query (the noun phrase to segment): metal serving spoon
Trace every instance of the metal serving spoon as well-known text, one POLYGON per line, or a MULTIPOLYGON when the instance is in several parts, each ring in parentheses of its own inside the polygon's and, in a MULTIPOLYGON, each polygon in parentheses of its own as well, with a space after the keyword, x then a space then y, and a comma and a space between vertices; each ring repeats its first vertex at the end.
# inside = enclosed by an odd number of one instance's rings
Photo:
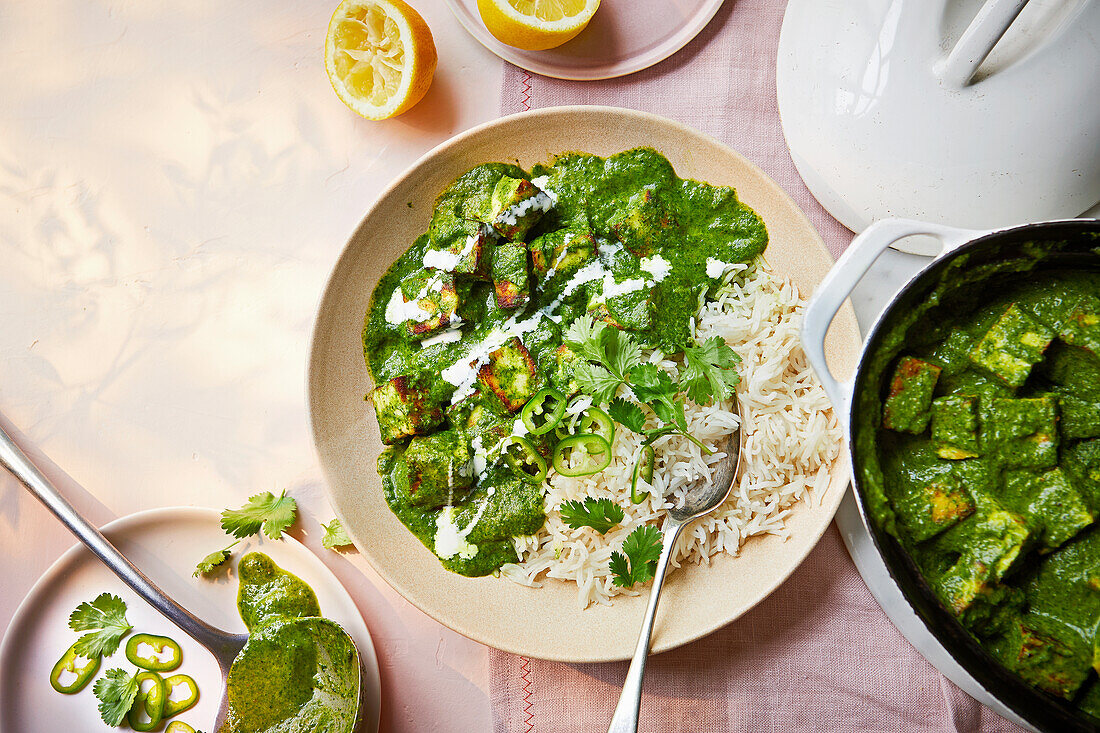
MULTIPOLYGON (((0 425, 0 464, 9 471, 28 489, 94 554, 128 586, 182 631, 207 649, 216 659, 221 672, 223 693, 213 731, 220 731, 225 721, 228 708, 228 692, 226 684, 231 665, 248 641, 248 634, 232 634, 214 627, 199 619, 170 598, 112 545, 97 528, 80 515, 14 442, 8 433, 0 425)), ((360 719, 362 707, 361 669, 356 681, 358 706, 356 721, 360 719)))
POLYGON ((607 733, 632 733, 637 732, 643 680, 658 601, 670 558, 682 529, 690 522, 713 511, 726 500, 741 470, 744 429, 739 428, 736 434, 730 435, 723 449, 727 455, 718 468, 713 482, 698 482, 686 493, 683 506, 669 510, 662 528, 663 547, 656 569, 648 605, 636 649, 626 676, 623 689, 607 733))

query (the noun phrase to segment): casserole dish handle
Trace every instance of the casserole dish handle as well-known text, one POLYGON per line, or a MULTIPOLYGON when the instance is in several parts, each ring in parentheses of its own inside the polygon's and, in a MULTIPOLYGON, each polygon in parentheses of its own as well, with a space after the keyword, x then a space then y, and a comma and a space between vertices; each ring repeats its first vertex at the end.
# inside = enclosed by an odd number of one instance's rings
POLYGON ((941 255, 986 232, 949 227, 937 224, 905 219, 886 219, 874 223, 856 237, 819 285, 806 306, 801 331, 801 342, 808 358, 838 414, 846 422, 851 389, 851 380, 841 383, 831 374, 825 358, 825 338, 836 313, 854 288, 885 249, 899 240, 916 235, 930 235, 942 243, 941 255))

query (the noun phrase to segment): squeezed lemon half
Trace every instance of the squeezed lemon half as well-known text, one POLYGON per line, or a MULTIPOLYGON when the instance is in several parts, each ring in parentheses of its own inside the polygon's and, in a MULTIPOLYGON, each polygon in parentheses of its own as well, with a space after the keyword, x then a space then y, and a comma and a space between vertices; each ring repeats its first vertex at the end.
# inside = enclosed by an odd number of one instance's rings
POLYGON ((526 50, 544 50, 559 46, 572 39, 585 28, 598 8, 601 0, 477 0, 477 5, 484 23, 492 35, 505 44, 526 50))
POLYGON ((365 118, 379 120, 400 114, 419 102, 430 86, 437 63, 437 54, 432 34, 421 16, 402 0, 343 0, 330 19, 325 46, 325 66, 328 77, 337 95, 348 107, 365 118))

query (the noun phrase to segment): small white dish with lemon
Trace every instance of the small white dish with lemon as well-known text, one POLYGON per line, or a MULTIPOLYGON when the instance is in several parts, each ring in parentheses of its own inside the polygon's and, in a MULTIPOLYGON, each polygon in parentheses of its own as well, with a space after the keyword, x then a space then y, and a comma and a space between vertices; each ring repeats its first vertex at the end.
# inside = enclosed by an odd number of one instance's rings
MULTIPOLYGON (((678 0, 674 4, 664 0, 604 0, 584 29, 561 45, 544 50, 525 50, 504 40, 489 26, 481 7, 487 0, 445 0, 458 20, 475 39, 497 56, 527 71, 549 77, 582 81, 615 78, 647 68, 667 58, 685 46, 703 30, 722 6, 723 0, 678 0)), ((549 6, 552 0, 493 0, 494 4, 508 3, 514 7, 549 6)), ((584 6, 584 0, 570 0, 578 6, 584 6)), ((542 11, 548 17, 549 8, 542 11)))

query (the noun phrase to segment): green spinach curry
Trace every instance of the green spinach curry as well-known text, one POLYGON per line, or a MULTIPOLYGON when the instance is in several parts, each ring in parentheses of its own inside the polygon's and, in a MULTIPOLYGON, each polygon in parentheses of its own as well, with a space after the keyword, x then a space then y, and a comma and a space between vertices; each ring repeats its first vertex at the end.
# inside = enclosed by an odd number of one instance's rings
POLYGON ((856 448, 862 489, 874 520, 900 540, 940 600, 996 659, 1027 682, 1100 718, 1100 687, 1095 670, 1100 669, 1100 460, 1100 271, 1044 266, 1045 247, 1036 246, 1031 255, 970 267, 964 253, 941 278, 941 284, 885 332, 867 361, 868 386, 858 394, 856 448))
POLYGON ((542 484, 553 449, 564 444, 610 458, 611 420, 594 406, 583 416, 598 432, 578 437, 540 433, 539 420, 560 413, 563 403, 579 390, 573 373, 582 359, 563 342, 563 331, 583 314, 633 334, 643 344, 670 353, 682 350, 691 339, 691 322, 707 289, 719 282, 733 264, 750 262, 765 249, 768 234, 759 216, 738 200, 734 189, 678 178, 668 160, 652 149, 638 148, 605 158, 581 153, 565 154, 529 172, 505 163, 480 164, 459 177, 438 197, 429 227, 390 268, 374 290, 363 332, 364 356, 376 386, 371 395, 385 449, 378 464, 386 500, 397 517, 452 571, 471 576, 486 575, 517 559, 512 538, 535 533, 545 521, 542 484))
POLYGON ((249 633, 248 641, 231 666, 227 684, 228 710, 226 720, 218 733, 290 733, 297 730, 324 733, 352 733, 357 723, 360 672, 358 653, 351 638, 338 624, 322 617, 316 596, 311 588, 296 576, 281 569, 267 555, 253 552, 242 557, 238 567, 239 576, 238 607, 249 633))

